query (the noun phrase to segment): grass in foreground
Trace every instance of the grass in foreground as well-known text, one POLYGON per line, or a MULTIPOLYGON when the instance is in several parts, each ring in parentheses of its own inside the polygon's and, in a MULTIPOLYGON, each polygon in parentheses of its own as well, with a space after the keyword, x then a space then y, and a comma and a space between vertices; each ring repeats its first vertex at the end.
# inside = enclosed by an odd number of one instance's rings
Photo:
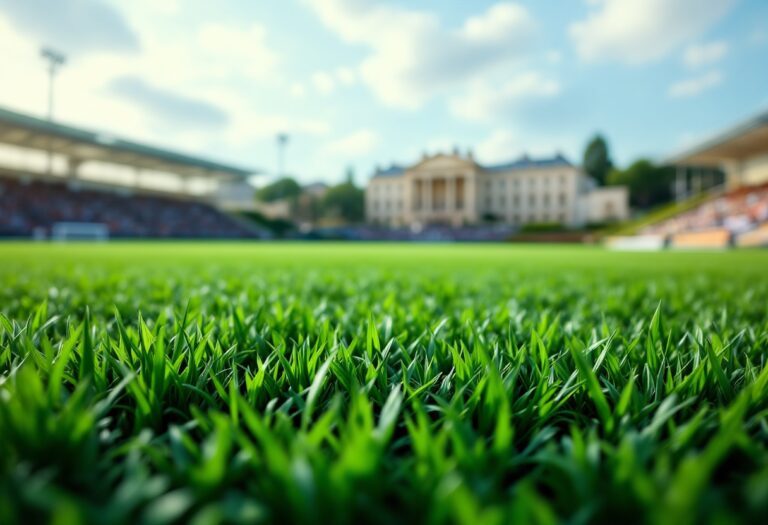
POLYGON ((209 523, 394 523, 696 523, 759 522, 768 512, 768 328, 766 312, 768 252, 621 254, 588 249, 491 246, 305 245, 155 244, 35 246, 0 245, 0 491, 0 522, 209 523))

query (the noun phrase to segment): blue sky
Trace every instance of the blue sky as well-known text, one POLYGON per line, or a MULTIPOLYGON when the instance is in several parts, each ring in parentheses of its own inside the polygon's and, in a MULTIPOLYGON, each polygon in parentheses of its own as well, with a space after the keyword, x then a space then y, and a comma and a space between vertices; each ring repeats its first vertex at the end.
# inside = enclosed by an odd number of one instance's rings
POLYGON ((287 170, 304 181, 341 179, 347 166, 353 166, 361 183, 377 165, 413 162, 423 153, 471 148, 481 163, 503 162, 525 153, 547 156, 559 151, 578 162, 585 142, 597 130, 607 136, 616 162, 623 165, 640 156, 662 158, 768 106, 768 3, 763 0, 637 0, 442 1, 306 0, 212 2, 200 0, 0 0, 0 69, 0 105, 41 115, 46 111, 46 73, 38 52, 44 43, 66 52, 69 61, 56 79, 56 119, 271 172, 276 168, 275 134, 286 131, 291 137, 287 152, 287 170))

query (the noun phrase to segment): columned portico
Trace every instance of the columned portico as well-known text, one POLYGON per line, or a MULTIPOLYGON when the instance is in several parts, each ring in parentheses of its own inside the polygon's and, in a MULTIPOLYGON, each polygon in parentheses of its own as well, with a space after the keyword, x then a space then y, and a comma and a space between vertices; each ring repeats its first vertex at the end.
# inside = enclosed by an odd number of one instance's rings
POLYGON ((432 197, 432 182, 431 178, 427 177, 422 179, 422 187, 424 191, 424 199, 422 207, 422 215, 425 215, 431 213, 433 200, 432 197))
POLYGON ((475 208, 471 204, 474 199, 472 182, 478 171, 478 167, 472 159, 451 155, 439 155, 434 157, 424 159, 418 164, 405 171, 403 179, 406 188, 403 194, 408 195, 407 201, 411 206, 409 213, 414 220, 422 224, 441 224, 460 225, 466 222, 473 222, 478 219, 474 215, 475 208))
POLYGON ((411 195, 416 218, 423 222, 458 224, 463 223, 467 212, 467 203, 471 198, 466 194, 471 186, 466 183, 467 178, 464 174, 459 175, 439 176, 430 175, 414 177, 409 181, 407 194, 411 195))

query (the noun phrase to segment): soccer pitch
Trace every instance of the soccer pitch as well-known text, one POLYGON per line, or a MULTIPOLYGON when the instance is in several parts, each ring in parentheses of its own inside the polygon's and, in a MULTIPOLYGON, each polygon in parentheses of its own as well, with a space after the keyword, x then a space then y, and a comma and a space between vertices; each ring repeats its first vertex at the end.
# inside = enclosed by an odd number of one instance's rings
POLYGON ((617 253, 584 246, 339 244, 127 243, 101 244, 0 243, 0 522, 209 523, 668 523, 673 524, 758 522, 768 514, 768 251, 617 253))

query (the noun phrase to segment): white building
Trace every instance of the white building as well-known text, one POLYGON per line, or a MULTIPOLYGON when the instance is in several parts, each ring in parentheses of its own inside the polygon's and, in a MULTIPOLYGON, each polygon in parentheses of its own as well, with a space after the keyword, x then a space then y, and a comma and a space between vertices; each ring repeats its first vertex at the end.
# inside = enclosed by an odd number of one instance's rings
POLYGON ((509 163, 487 166, 478 165, 471 153, 465 156, 455 153, 423 157, 419 163, 409 167, 394 166, 383 170, 377 170, 366 188, 366 217, 368 222, 393 226, 421 226, 431 224, 442 224, 456 226, 491 220, 518 226, 533 223, 558 223, 568 226, 577 226, 592 222, 601 222, 626 219, 628 215, 628 194, 625 187, 599 188, 575 166, 560 155, 551 158, 533 159, 526 156, 509 163))

